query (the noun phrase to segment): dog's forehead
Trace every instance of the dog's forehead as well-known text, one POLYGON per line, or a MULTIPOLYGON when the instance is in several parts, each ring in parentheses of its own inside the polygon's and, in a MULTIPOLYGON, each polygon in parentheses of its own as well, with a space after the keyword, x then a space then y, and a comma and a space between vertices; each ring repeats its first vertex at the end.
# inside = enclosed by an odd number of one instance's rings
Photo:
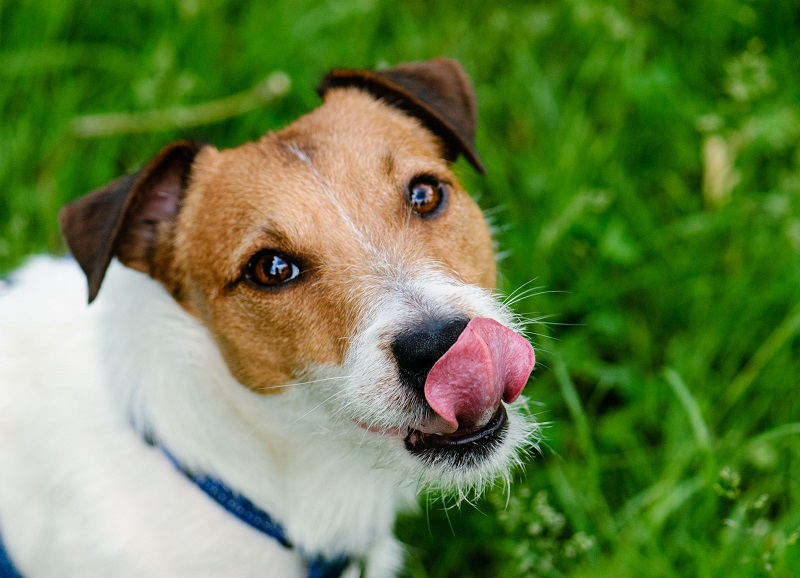
POLYGON ((282 245, 325 237, 329 251, 350 246, 349 239, 356 228, 361 235, 383 237, 392 229, 402 226, 406 216, 402 199, 405 183, 416 174, 445 175, 454 180, 441 153, 441 142, 414 119, 356 89, 338 89, 329 93, 324 104, 280 131, 235 148, 201 154, 195 166, 192 186, 181 221, 205 240, 211 231, 215 241, 209 249, 217 259, 238 262, 246 254, 271 239, 282 245))
POLYGON ((239 180, 245 181, 248 191, 260 190, 273 202, 298 202, 295 196, 279 194, 290 184, 306 188, 306 196, 323 192, 337 197, 340 204, 358 206, 365 202, 380 202, 381 197, 370 193, 370 184, 377 182, 394 181, 407 173, 427 170, 438 173, 447 172, 447 163, 442 157, 441 142, 415 119, 357 89, 337 89, 329 93, 324 104, 278 132, 269 134, 258 141, 223 152, 226 172, 219 175, 223 184, 230 181, 229 176, 233 170, 239 180))
POLYGON ((328 93, 323 105, 299 119, 276 135, 282 143, 292 145, 305 154, 304 160, 310 162, 321 171, 337 176, 363 173, 378 174, 396 169, 395 163, 405 161, 409 163, 420 162, 434 163, 438 168, 446 168, 446 163, 442 157, 441 141, 421 125, 418 120, 357 89, 334 89, 328 93))

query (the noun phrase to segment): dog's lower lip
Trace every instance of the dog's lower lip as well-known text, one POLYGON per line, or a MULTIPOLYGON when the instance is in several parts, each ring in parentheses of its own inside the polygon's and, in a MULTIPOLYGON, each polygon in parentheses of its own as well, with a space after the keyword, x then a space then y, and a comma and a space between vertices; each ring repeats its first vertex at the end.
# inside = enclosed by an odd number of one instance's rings
POLYGON ((408 432, 408 428, 392 427, 383 427, 371 426, 356 420, 356 424, 360 427, 368 431, 382 435, 392 437, 402 437, 408 432))
POLYGON ((457 433, 448 435, 426 434, 417 430, 412 430, 405 438, 406 448, 413 453, 428 450, 443 450, 461 448, 475 444, 480 444, 494 440, 505 429, 508 419, 505 407, 501 404, 499 409, 484 427, 478 430, 461 435, 457 433))

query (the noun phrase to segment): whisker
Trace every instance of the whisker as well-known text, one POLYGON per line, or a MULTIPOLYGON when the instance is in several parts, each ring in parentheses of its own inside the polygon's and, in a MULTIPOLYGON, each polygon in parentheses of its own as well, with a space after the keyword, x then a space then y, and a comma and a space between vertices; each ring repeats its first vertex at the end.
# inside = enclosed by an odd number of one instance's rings
POLYGON ((312 413, 338 396, 345 394, 348 390, 341 390, 336 392, 315 406, 307 412, 292 422, 291 425, 294 425, 308 416, 312 413))
POLYGON ((537 280, 537 277, 529 280, 513 290, 512 292, 504 296, 501 291, 496 292, 503 303, 505 303, 505 299, 510 299, 514 297, 517 293, 522 291, 526 289, 526 287, 537 280))
POLYGON ((275 389, 280 389, 298 386, 308 385, 332 380, 343 379, 348 379, 352 376, 332 376, 334 377, 322 378, 320 379, 302 382, 291 382, 284 384, 275 385, 269 386, 262 386, 254 389, 256 391, 265 391, 275 389))

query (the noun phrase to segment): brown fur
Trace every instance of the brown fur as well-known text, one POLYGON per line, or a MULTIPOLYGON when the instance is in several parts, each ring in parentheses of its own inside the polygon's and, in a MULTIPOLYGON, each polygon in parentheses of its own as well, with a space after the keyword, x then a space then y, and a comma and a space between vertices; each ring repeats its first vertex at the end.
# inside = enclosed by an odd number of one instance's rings
MULTIPOLYGON (((356 86, 326 87, 325 104, 281 131, 227 151, 181 143, 166 148, 134 182, 147 181, 146 187, 118 181, 67 208, 62 218, 68 243, 86 272, 95 295, 112 253, 124 263, 159 279, 185 309, 200 319, 217 341, 233 374, 243 384, 259 392, 280 392, 279 385, 299 377, 307 365, 341 363, 363 305, 370 300, 372 290, 387 278, 386 266, 413 272, 437 266, 467 283, 493 288, 495 267, 489 232, 481 213, 449 169, 453 140, 432 129, 430 124, 356 86), (297 262, 303 272, 297 279, 273 289, 256 288, 242 277, 250 257, 265 249, 275 249, 297 262), (447 206, 429 219, 412 213, 404 195, 410 179, 428 174, 450 185, 447 206), (119 199, 111 204, 116 225, 103 224, 102 235, 79 225, 90 204, 106 204, 110 194, 119 199), (129 212, 144 197, 159 209, 129 212), (124 200, 120 188, 127 186, 134 200, 124 200), (186 185, 187 158, 192 169, 186 185)), ((459 115, 471 118, 474 132, 474 98, 467 83, 469 94, 458 98, 473 108, 459 115)), ((461 127, 459 138, 471 146, 472 132, 461 127)), ((458 64, 438 61, 430 74, 458 64)))
POLYGON ((495 273, 490 237, 482 215, 442 159, 439 141, 414 120, 354 89, 333 90, 323 106, 282 131, 231 150, 217 151, 209 147, 201 151, 177 226, 175 276, 181 280, 180 302, 202 320, 216 337, 236 378, 253 389, 264 390, 289 380, 307 363, 340 363, 360 307, 381 272, 375 256, 355 238, 342 211, 381 255, 396 256, 409 271, 435 263, 468 283, 493 288, 495 273), (268 247, 302 259, 305 270, 297 281, 273 290, 261 290, 237 281, 250 256, 268 247), (431 220, 412 215, 405 201, 405 188, 410 178, 428 173, 452 184, 447 208, 431 220), (311 167, 291 150, 294 146, 308 155, 311 167))

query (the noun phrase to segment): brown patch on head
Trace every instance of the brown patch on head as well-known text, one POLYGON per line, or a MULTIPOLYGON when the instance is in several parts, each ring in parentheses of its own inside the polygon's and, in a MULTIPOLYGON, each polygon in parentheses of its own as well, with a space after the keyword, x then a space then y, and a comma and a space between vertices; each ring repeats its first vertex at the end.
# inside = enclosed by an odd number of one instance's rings
POLYGON ((94 296, 112 255, 162 282, 185 309, 202 321, 218 343, 232 373, 244 385, 259 392, 281 391, 279 386, 298 377, 310 366, 341 363, 364 310, 399 274, 412 275, 435 269, 466 283, 494 288, 495 264, 489 233, 480 210, 463 190, 448 165, 456 149, 480 166, 471 144, 474 133, 474 102, 463 70, 451 60, 401 66, 376 76, 353 70, 325 86, 325 104, 278 133, 227 151, 181 144, 171 145, 136 175, 122 179, 64 209, 64 234, 86 273, 94 296), (300 274, 282 285, 263 287, 252 281, 252 259, 268 250, 279 256, 276 267, 296 266, 300 274), (445 196, 440 208, 424 216, 410 210, 406 186, 419 177, 442 185, 445 196), (387 100, 376 99, 378 88, 387 100))
POLYGON ((355 89, 341 89, 330 92, 324 105, 278 133, 228 151, 202 151, 178 222, 175 253, 185 307, 200 317, 216 337, 234 374, 244 384, 261 391, 297 377, 308 364, 340 364, 362 309, 384 282, 387 263, 413 273, 433 265, 465 282, 492 288, 496 272, 489 234, 479 209, 464 191, 442 157, 442 143, 417 121, 355 89), (263 250, 273 249, 302 269, 298 278, 274 289, 257 288, 245 278, 249 259, 263 250), (428 175, 448 184, 447 204, 435 217, 422 219, 410 211, 405 197, 407 183, 419 175, 428 175))

